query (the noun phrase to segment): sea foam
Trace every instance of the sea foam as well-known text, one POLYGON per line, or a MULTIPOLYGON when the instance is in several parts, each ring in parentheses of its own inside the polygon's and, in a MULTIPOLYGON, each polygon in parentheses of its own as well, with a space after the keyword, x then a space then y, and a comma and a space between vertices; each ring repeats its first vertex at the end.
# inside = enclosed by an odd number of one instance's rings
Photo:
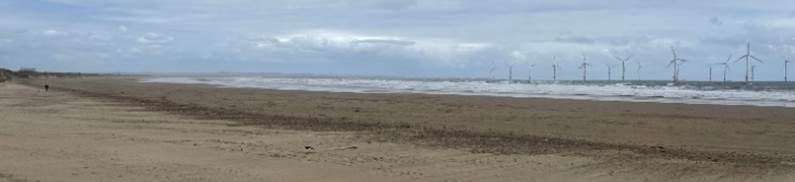
POLYGON ((246 77, 165 77, 144 79, 143 82, 191 84, 205 84, 233 88, 256 88, 282 90, 292 90, 367 93, 410 93, 433 94, 468 95, 532 98, 543 98, 614 101, 671 103, 762 106, 795 107, 795 92, 787 90, 760 91, 735 89, 711 90, 695 89, 683 86, 661 85, 637 85, 620 83, 606 84, 577 84, 539 83, 533 84, 477 81, 411 80, 385 79, 346 78, 304 78, 260 77, 250 76, 246 77))

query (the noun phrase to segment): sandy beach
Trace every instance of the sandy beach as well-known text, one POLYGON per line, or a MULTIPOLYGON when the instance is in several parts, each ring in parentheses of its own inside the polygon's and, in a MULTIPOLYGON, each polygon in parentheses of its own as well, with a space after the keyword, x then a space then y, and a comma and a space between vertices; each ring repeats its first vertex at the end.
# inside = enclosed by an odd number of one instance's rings
POLYGON ((795 181, 795 108, 613 102, 492 97, 407 94, 360 94, 229 88, 216 88, 212 86, 142 83, 135 78, 89 78, 85 79, 46 79, 0 84, 0 161, 0 181, 760 181, 795 181), (55 89, 45 93, 36 86, 47 83, 55 89))

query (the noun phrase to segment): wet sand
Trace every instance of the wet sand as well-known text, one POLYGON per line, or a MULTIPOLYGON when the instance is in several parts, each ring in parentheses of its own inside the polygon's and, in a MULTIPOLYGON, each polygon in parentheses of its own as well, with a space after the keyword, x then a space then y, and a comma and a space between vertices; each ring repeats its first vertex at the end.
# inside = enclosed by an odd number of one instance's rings
POLYGON ((70 182, 88 179, 109 179, 117 174, 128 177, 112 178, 121 181, 170 178, 177 181, 200 176, 187 174, 202 173, 211 181, 248 181, 265 180, 310 181, 314 179, 348 181, 387 180, 452 181, 456 180, 497 181, 792 181, 795 150, 795 110, 787 108, 611 102, 406 94, 363 94, 219 88, 209 86, 141 83, 129 78, 35 80, 31 84, 47 83, 56 88, 54 92, 44 93, 25 86, 7 84, 2 87, 3 129, 0 133, 5 135, 0 154, 6 154, 0 166, 0 179, 55 179, 71 175, 70 182), (81 161, 105 167, 97 170, 79 170, 81 161), (35 160, 21 157, 32 153, 56 153, 35 160), (75 154, 74 161, 53 161, 54 156, 75 154), (39 176, 44 169, 61 172, 61 176, 39 176), (167 162, 162 171, 144 169, 167 162), (297 172, 308 178, 276 176, 293 175, 297 172), (214 176, 227 170, 240 172, 214 176), (305 145, 313 146, 313 151, 304 150, 305 145), (118 156, 105 159, 94 155, 118 156), (146 167, 134 168, 132 162, 146 167), (182 155, 193 152, 197 155, 182 155))

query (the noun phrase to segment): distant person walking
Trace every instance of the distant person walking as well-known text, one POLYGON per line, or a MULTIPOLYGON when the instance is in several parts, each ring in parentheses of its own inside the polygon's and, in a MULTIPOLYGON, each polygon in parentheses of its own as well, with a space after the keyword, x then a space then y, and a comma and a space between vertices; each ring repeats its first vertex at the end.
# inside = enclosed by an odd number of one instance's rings
POLYGON ((49 85, 45 84, 44 87, 45 92, 48 92, 49 88, 49 85))

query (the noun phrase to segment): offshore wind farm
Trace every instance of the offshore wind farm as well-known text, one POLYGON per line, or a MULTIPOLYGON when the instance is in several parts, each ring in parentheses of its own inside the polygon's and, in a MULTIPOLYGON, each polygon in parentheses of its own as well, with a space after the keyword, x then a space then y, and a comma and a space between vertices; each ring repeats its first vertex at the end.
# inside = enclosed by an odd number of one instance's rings
MULTIPOLYGON (((592 63, 585 54, 580 54, 580 61, 576 66, 580 75, 568 75, 567 79, 560 79, 562 67, 557 56, 553 56, 550 62, 551 74, 547 79, 539 79, 532 70, 543 62, 529 63, 524 66, 520 63, 514 62, 500 66, 497 60, 492 60, 487 73, 484 77, 466 78, 433 78, 369 76, 301 75, 290 74, 243 76, 233 74, 209 76, 156 76, 141 81, 152 83, 202 84, 233 88, 255 88, 281 90, 295 90, 364 93, 410 93, 464 95, 534 98, 543 98, 612 101, 673 103, 731 105, 795 107, 795 84, 788 84, 786 74, 788 61, 785 57, 784 80, 776 81, 755 81, 754 74, 756 65, 750 63, 755 60, 757 65, 763 62, 752 54, 749 41, 742 55, 734 60, 731 54, 724 61, 707 64, 704 70, 709 76, 704 80, 690 80, 680 77, 681 71, 688 61, 674 46, 670 47, 671 58, 664 67, 671 70, 671 80, 641 80, 642 62, 636 62, 636 80, 627 80, 626 68, 632 58, 644 59, 631 54, 625 57, 611 56, 621 63, 621 80, 612 80, 614 66, 611 60, 605 61, 605 77, 593 76, 592 63), (745 63, 745 80, 730 81, 729 74, 736 63, 745 63), (516 68, 527 68, 526 79, 515 79, 516 68), (721 81, 713 81, 713 70, 716 67, 721 70, 721 81), (498 78, 500 72, 506 73, 504 78, 498 78)), ((525 59, 524 55, 515 57, 525 59)))
POLYGON ((681 81, 674 85, 671 81, 653 80, 611 81, 605 80, 535 80, 531 81, 509 80, 442 78, 413 78, 371 77, 305 76, 227 76, 166 76, 145 79, 141 82, 154 83, 201 84, 217 86, 224 88, 258 88, 263 89, 317 91, 361 93, 410 93, 489 96, 505 97, 566 99, 608 101, 645 102, 699 104, 764 106, 795 107, 795 85, 779 82, 756 82, 749 84, 737 82, 681 81))

